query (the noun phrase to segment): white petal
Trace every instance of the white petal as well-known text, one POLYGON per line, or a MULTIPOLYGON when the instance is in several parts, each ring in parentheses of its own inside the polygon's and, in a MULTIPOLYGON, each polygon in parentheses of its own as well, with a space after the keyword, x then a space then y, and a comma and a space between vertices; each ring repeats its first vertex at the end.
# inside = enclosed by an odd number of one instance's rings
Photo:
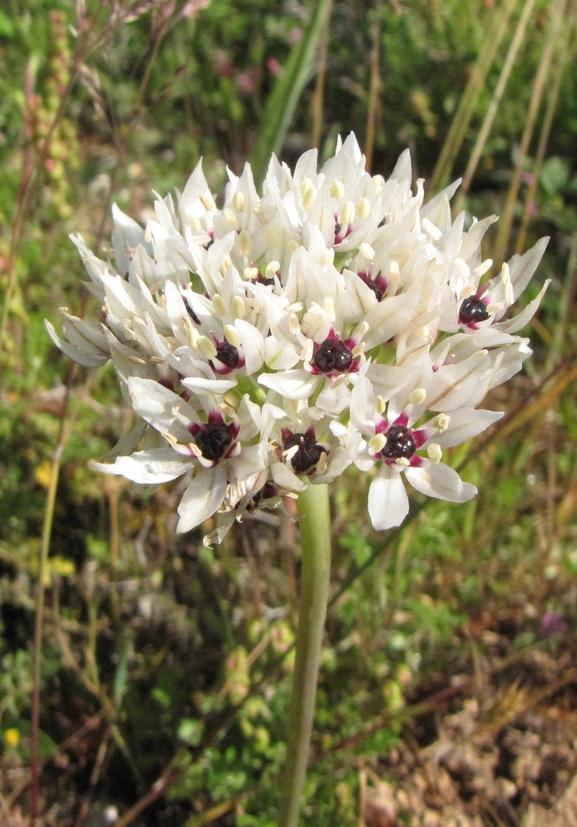
POLYGON ((309 373, 303 369, 297 369, 295 370, 283 371, 273 374, 263 374, 259 377, 258 382, 263 385, 279 393, 286 398, 296 400, 308 398, 314 391, 318 384, 320 377, 309 373))
POLYGON ((182 384, 187 388, 197 393, 206 393, 222 395, 236 386, 236 380, 214 379, 209 379, 202 377, 196 377, 194 378, 186 378, 182 379, 182 384))
POLYGON ((177 528, 177 532, 182 533, 191 530, 213 515, 222 503, 226 493, 227 482, 225 470, 222 463, 214 467, 204 469, 197 473, 185 491, 178 508, 180 518, 177 528))
POLYGON ((443 463, 430 463, 426 462, 422 467, 408 468, 405 473, 410 484, 418 491, 428 496, 454 502, 465 502, 477 494, 476 486, 463 482, 456 471, 443 463))
POLYGON ((128 385, 133 407, 138 414, 161 433, 169 432, 175 436, 179 442, 187 443, 191 441, 191 435, 187 429, 175 416, 173 412, 174 408, 178 407, 184 415, 192 421, 196 421, 193 410, 183 399, 154 380, 132 376, 128 381, 128 385))
POLYGON ((170 481, 182 475, 192 467, 191 461, 184 458, 168 447, 159 449, 153 449, 135 453, 130 456, 119 456, 113 465, 102 463, 90 463, 93 469, 106 473, 121 475, 136 483, 143 484, 157 484, 170 481))
POLYGON ((504 416, 504 412, 497 412, 485 410, 478 410, 471 408, 463 408, 450 413, 450 423, 447 432, 433 434, 432 440, 443 448, 455 446, 477 435, 504 416))
POLYGON ((373 527, 377 530, 384 530, 401 524, 409 511, 409 503, 401 473, 395 468, 384 464, 372 482, 369 490, 368 505, 369 513, 373 527))
POLYGON ((261 333, 255 326, 244 320, 236 319, 235 326, 240 335, 245 361, 246 371, 249 376, 257 373, 263 365, 264 359, 264 339, 261 333))
POLYGON ((45 321, 45 325, 52 340, 57 347, 67 356, 77 363, 87 367, 93 367, 100 366, 106 363, 110 357, 101 353, 98 349, 87 342, 85 347, 80 347, 71 344, 57 334, 53 326, 49 321, 45 321))

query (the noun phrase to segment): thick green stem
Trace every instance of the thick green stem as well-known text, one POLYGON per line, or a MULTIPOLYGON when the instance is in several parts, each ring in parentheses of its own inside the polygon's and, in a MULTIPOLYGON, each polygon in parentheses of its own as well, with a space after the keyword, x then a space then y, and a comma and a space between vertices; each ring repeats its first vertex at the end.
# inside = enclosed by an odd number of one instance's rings
POLYGON ((326 485, 311 485, 299 496, 297 505, 300 521, 302 560, 300 611, 297 635, 294 674, 288 726, 287 753, 279 827, 294 827, 298 825, 301 795, 305 780, 314 713, 319 664, 329 591, 331 539, 328 489, 326 485))

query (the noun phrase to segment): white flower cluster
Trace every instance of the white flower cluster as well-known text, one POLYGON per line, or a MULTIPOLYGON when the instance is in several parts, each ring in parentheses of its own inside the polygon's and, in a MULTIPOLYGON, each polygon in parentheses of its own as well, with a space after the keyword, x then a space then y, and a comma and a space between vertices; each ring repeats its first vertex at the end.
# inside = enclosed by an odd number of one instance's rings
POLYGON ((465 213, 452 220, 448 203, 458 181, 423 206, 423 181, 412 191, 410 156, 404 152, 389 179, 369 174, 353 134, 317 172, 317 151, 305 152, 292 172, 273 157, 259 197, 249 164, 239 178, 230 172, 222 209, 217 207, 199 164, 181 193, 155 201, 156 219, 143 228, 115 207, 112 242, 116 267, 96 257, 78 236, 74 238, 90 277, 89 288, 103 305, 101 318, 88 323, 63 311, 63 336, 47 323, 51 338, 64 353, 84 366, 98 366, 112 359, 126 399, 142 421, 98 469, 144 484, 158 484, 188 473, 190 480, 179 506, 179 531, 188 531, 216 513, 218 526, 209 541, 219 541, 236 519, 260 506, 275 506, 312 484, 330 482, 353 462, 362 470, 376 469, 369 492, 369 514, 376 530, 400 525, 410 508, 402 477, 421 493, 455 502, 470 500, 477 490, 441 461, 442 451, 480 433, 503 414, 476 409, 488 391, 514 375, 531 352, 526 339, 515 335, 535 313, 547 284, 522 313, 509 318, 509 308, 524 289, 541 259, 547 239, 503 266, 497 279, 483 279, 493 263, 480 257, 480 242, 495 216, 476 222, 464 231, 465 213))

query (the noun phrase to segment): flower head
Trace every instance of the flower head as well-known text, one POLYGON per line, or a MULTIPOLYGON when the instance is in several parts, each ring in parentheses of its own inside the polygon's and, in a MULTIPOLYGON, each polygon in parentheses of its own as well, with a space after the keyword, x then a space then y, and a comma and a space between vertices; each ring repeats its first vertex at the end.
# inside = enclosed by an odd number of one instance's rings
POLYGON ((83 321, 63 310, 63 334, 47 323, 52 340, 69 356, 87 367, 113 361, 125 398, 143 423, 98 469, 148 485, 186 476, 189 481, 179 506, 179 531, 191 530, 216 513, 218 525, 210 540, 220 540, 236 519, 263 506, 278 507, 283 496, 295 496, 307 486, 332 481, 352 462, 361 470, 375 469, 369 495, 369 512, 375 529, 401 524, 409 508, 403 478, 421 493, 457 502, 468 500, 477 490, 442 461, 442 451, 481 432, 501 415, 477 409, 487 391, 516 372, 530 352, 527 340, 515 335, 536 311, 545 289, 516 317, 508 311, 533 274, 545 249, 546 239, 504 265, 498 277, 486 279, 492 261, 480 259, 479 247, 493 216, 464 229, 465 214, 452 221, 448 202, 457 185, 452 185, 425 205, 422 180, 413 191, 409 153, 404 152, 389 179, 370 175, 353 134, 319 170, 315 149, 302 155, 293 171, 273 157, 260 195, 248 164, 239 178, 230 172, 222 209, 210 191, 199 164, 181 193, 155 201, 156 216, 144 229, 114 206, 113 263, 97 258, 78 236, 74 238, 103 311, 100 321, 83 321))

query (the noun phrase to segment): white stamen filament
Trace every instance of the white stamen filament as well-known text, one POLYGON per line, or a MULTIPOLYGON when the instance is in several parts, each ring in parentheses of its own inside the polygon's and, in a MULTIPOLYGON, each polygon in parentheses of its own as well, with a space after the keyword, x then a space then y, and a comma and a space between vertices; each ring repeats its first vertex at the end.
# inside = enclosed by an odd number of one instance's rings
POLYGON ((242 212, 244 208, 245 203, 245 199, 244 195, 240 190, 234 193, 232 200, 233 208, 238 212, 242 212))

